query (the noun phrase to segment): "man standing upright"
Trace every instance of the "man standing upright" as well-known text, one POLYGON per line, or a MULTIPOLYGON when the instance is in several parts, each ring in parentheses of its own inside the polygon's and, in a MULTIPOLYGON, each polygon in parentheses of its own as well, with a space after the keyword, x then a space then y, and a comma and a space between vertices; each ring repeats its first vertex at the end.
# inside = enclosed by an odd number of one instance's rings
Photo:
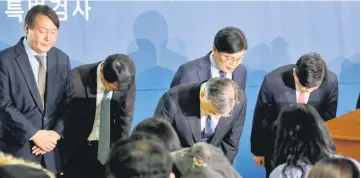
POLYGON ((59 26, 59 19, 56 13, 51 7, 44 5, 37 5, 30 9, 25 18, 25 24, 24 28, 26 36, 21 38, 17 44, 0 52, 0 146, 2 151, 27 160, 38 163, 55 173, 61 173, 59 151, 57 144, 58 140, 63 137, 63 120, 66 115, 65 105, 70 102, 74 94, 70 79, 70 64, 68 55, 54 46, 57 38, 59 26))
POLYGON ((265 166, 267 177, 271 172, 273 168, 270 161, 272 157, 273 149, 272 124, 277 118, 279 111, 285 106, 296 103, 313 105, 325 121, 332 119, 336 116, 338 97, 338 80, 336 74, 328 70, 325 62, 318 53, 308 53, 300 57, 296 64, 285 65, 274 70, 267 74, 264 79, 260 89, 254 113, 253 123, 251 135, 251 151, 254 155, 254 160, 258 166, 265 166))
POLYGON ((80 66, 72 70, 72 81, 75 92, 75 97, 71 104, 72 108, 69 119, 65 123, 65 137, 66 153, 68 157, 65 172, 66 177, 71 178, 88 178, 92 177, 97 178, 105 177, 105 169, 104 165, 107 160, 109 150, 112 144, 121 139, 127 138, 130 131, 133 116, 135 97, 135 67, 133 62, 128 56, 121 54, 115 54, 108 57, 103 61, 80 66))
POLYGON ((215 77, 228 78, 234 80, 243 91, 245 91, 246 83, 247 72, 245 67, 241 63, 245 53, 247 49, 247 43, 246 38, 242 31, 237 28, 231 27, 226 27, 218 31, 214 39, 212 51, 205 56, 201 58, 193 60, 182 65, 178 69, 173 79, 171 84, 171 88, 178 85, 185 83, 195 83, 207 80, 215 77))

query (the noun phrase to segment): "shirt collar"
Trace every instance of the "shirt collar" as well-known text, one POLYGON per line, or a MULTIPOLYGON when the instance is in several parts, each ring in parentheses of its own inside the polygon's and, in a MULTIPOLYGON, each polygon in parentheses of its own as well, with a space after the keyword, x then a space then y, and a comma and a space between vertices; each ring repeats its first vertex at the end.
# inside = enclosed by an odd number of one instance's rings
POLYGON ((295 85, 296 91, 300 91, 300 88, 296 81, 297 80, 294 81, 295 85))
POLYGON ((213 52, 211 52, 209 56, 210 60, 212 66, 218 70, 220 70, 217 65, 213 57, 213 52))
POLYGON ((103 60, 102 62, 98 64, 97 69, 97 91, 101 91, 102 92, 106 90, 106 89, 101 79, 100 74, 100 69, 103 63, 103 60))
POLYGON ((26 40, 27 38, 26 36, 23 40, 23 44, 26 51, 29 56, 30 54, 34 56, 40 55, 41 56, 45 56, 46 58, 47 54, 46 53, 40 54, 39 54, 32 49, 28 44, 26 40))

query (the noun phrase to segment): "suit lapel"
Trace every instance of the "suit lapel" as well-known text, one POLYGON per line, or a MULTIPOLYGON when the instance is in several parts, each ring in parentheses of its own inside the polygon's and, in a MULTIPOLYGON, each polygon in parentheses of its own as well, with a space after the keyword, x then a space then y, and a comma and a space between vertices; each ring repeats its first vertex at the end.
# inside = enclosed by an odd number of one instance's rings
POLYGON ((92 67, 86 77, 86 82, 85 86, 86 94, 85 93, 89 106, 94 108, 95 109, 89 110, 89 115, 90 117, 88 118, 91 125, 89 133, 90 134, 92 128, 94 123, 94 118, 96 110, 96 105, 97 87, 97 65, 96 65, 92 67))
POLYGON ((241 80, 243 78, 241 77, 236 77, 237 75, 238 72, 239 74, 240 67, 237 67, 232 73, 232 80, 234 80, 238 85, 240 88, 243 84, 241 80))
POLYGON ((186 117, 195 142, 199 142, 201 139, 201 129, 200 110, 200 102, 199 98, 200 90, 200 84, 195 84, 197 85, 192 85, 192 86, 189 92, 189 95, 182 96, 181 105, 182 108, 187 108, 187 110, 183 113, 186 117))
POLYGON ((294 104, 297 103, 296 96, 296 92, 295 81, 292 73, 293 69, 292 67, 290 70, 285 73, 283 77, 282 77, 285 84, 285 91, 284 96, 286 97, 285 99, 286 103, 290 103, 294 104))
POLYGON ((203 81, 207 80, 211 78, 211 74, 210 63, 209 57, 210 53, 204 57, 199 65, 200 68, 199 69, 197 73, 198 75, 199 81, 203 81))
POLYGON ((290 103, 295 104, 297 103, 296 96, 296 90, 294 89, 287 88, 285 92, 285 96, 287 101, 290 103))
POLYGON ((49 101, 51 96, 55 96, 54 91, 58 91, 53 88, 59 86, 54 83, 54 79, 58 78, 57 77, 58 70, 57 67, 57 59, 52 49, 47 54, 47 62, 46 75, 46 79, 45 102, 45 106, 47 106, 48 102, 49 101))
POLYGON ((89 97, 91 96, 96 97, 97 91, 97 69, 98 65, 99 64, 95 65, 90 69, 89 74, 87 77, 87 88, 86 86, 87 93, 89 97))
POLYGON ((320 104, 321 100, 321 98, 323 98, 321 93, 323 93, 322 89, 320 86, 319 88, 312 92, 311 92, 308 100, 308 104, 310 104, 317 108, 319 108, 315 106, 318 106, 320 104))
POLYGON ((201 139, 201 122, 200 117, 192 116, 187 116, 187 117, 189 124, 190 127, 193 134, 193 139, 194 137, 195 142, 199 142, 201 139))
POLYGON ((223 137, 223 136, 225 132, 231 124, 232 120, 232 116, 230 117, 221 117, 218 123, 216 128, 215 133, 211 139, 209 143, 214 145, 217 140, 219 140, 219 138, 223 137))
POLYGON ((18 43, 16 48, 16 52, 18 55, 15 59, 22 73, 33 99, 35 99, 34 100, 41 112, 43 112, 43 105, 41 101, 41 99, 34 75, 34 74, 31 67, 30 62, 27 55, 24 47, 22 43, 24 36, 18 43))

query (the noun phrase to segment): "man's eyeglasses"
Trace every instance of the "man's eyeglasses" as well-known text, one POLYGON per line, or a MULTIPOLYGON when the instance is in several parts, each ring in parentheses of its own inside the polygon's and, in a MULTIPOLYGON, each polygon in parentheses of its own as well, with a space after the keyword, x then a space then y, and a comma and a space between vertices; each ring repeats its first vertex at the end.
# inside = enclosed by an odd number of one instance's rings
POLYGON ((222 53, 217 51, 217 52, 221 59, 224 63, 239 63, 241 62, 243 58, 245 53, 244 53, 240 56, 235 57, 231 56, 227 56, 223 54, 222 53))

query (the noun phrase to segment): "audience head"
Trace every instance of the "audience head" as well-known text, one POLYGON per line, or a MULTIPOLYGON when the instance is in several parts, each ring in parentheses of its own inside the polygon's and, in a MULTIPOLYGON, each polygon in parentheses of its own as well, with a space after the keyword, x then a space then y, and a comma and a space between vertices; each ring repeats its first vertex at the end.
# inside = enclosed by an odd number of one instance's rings
POLYGON ((169 122, 164 119, 160 118, 147 118, 136 125, 132 132, 130 136, 130 138, 138 137, 142 137, 147 138, 149 135, 153 135, 159 138, 159 142, 163 143, 164 147, 170 152, 175 151, 180 149, 181 147, 180 141, 177 134, 169 122))
POLYGON ((126 139, 118 142, 113 146, 110 153, 108 162, 106 163, 108 178, 174 178, 174 174, 171 172, 173 164, 172 159, 168 151, 160 144, 156 140, 144 139, 134 140, 130 139, 126 139))
POLYGON ((350 159, 339 157, 341 158, 327 158, 323 159, 313 166, 310 172, 309 173, 308 178, 359 178, 360 176, 359 169, 350 159))
POLYGON ((201 142, 195 144, 190 148, 185 148, 171 153, 174 161, 175 166, 180 173, 184 178, 240 178, 241 176, 237 173, 224 155, 223 151, 219 148, 217 148, 211 145, 206 143, 201 142))
POLYGON ((220 70, 227 73, 231 72, 238 66, 239 66, 242 61, 242 60, 247 49, 247 41, 245 36, 243 32, 237 28, 233 27, 226 27, 217 32, 217 33, 214 39, 214 41, 212 51, 213 57, 217 65, 220 70))
POLYGON ((309 54, 302 55, 298 60, 296 64, 296 66, 293 70, 293 75, 296 83, 299 87, 302 90, 311 92, 317 89, 327 77, 327 68, 326 64, 319 54, 315 53, 307 53, 309 54))
POLYGON ((323 120, 316 110, 311 105, 293 104, 283 108, 274 124, 274 129, 276 137, 272 163, 273 168, 281 164, 286 163, 286 168, 289 166, 298 167, 298 161, 304 161, 305 163, 314 165, 319 160, 334 154, 334 145, 330 136, 327 128, 323 120))
POLYGON ((50 6, 44 5, 36 5, 29 10, 26 15, 25 19, 24 30, 26 34, 26 39, 27 43, 36 53, 40 54, 47 53, 54 45, 56 41, 60 24, 59 18, 54 10, 50 6))
POLYGON ((234 107, 240 100, 240 90, 237 84, 233 80, 226 78, 210 78, 206 83, 202 84, 200 95, 200 101, 202 110, 207 114, 216 118, 231 116, 234 107))
POLYGON ((127 55, 121 54, 114 54, 109 56, 105 59, 105 60, 102 65, 100 74, 101 76, 102 81, 104 85, 108 90, 117 91, 128 91, 132 86, 135 80, 135 75, 136 71, 135 66, 133 62, 127 55))
POLYGON ((1 152, 0 153, 0 177, 7 178, 55 178, 55 175, 49 171, 45 169, 40 165, 32 162, 29 162, 19 158, 14 158, 13 156, 5 154, 1 152))

